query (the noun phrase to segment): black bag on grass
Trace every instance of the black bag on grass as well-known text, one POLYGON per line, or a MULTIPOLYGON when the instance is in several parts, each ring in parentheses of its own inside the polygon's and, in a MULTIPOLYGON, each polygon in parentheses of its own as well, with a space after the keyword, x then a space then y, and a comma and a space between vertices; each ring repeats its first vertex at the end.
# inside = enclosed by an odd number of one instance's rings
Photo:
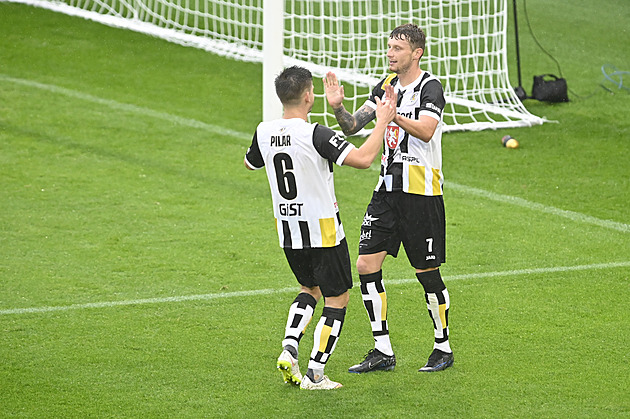
POLYGON ((541 101, 550 102, 568 102, 569 100, 567 90, 568 90, 566 81, 564 78, 560 78, 552 74, 543 74, 545 75, 534 76, 531 98, 541 101))

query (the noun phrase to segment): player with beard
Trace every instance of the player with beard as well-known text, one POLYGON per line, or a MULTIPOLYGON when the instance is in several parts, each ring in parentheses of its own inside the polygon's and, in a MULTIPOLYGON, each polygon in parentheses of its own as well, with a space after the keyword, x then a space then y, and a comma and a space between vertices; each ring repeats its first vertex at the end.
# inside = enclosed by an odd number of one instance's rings
POLYGON ((449 294, 438 269, 445 261, 445 215, 443 199, 443 181, 441 145, 442 131, 442 114, 445 104, 442 84, 436 77, 420 68, 419 63, 425 51, 426 39, 424 32, 414 24, 405 24, 394 29, 389 37, 387 56, 391 73, 377 84, 363 106, 352 115, 343 107, 344 91, 333 72, 329 72, 325 79, 326 97, 344 134, 353 135, 375 118, 375 109, 379 99, 390 97, 390 86, 397 94, 397 115, 388 126, 383 137, 384 145, 379 179, 365 214, 361 230, 357 268, 360 277, 362 297, 370 322, 375 345, 362 362, 349 368, 349 372, 362 373, 377 370, 391 370, 397 365, 390 338, 387 316, 387 297, 383 281, 382 266, 387 254, 397 257, 401 243, 424 291, 424 298, 434 328, 434 345, 427 362, 418 371, 429 372, 440 371, 453 365, 453 355, 449 341, 448 315, 450 304, 449 294))

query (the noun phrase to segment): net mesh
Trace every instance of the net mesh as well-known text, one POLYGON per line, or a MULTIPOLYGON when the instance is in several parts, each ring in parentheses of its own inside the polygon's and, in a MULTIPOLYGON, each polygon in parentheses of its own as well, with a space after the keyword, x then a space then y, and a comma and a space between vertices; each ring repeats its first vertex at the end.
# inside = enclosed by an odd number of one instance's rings
MULTIPOLYGON (((333 70, 344 84, 346 96, 345 105, 351 112, 361 106, 378 80, 387 74, 387 40, 392 29, 400 24, 412 22, 423 28, 427 36, 427 47, 420 66, 436 75, 444 86, 447 105, 444 114, 445 131, 492 129, 540 124, 544 120, 529 113, 516 96, 508 80, 507 61, 507 0, 284 0, 284 65, 301 65, 310 69, 316 77, 323 77, 327 71, 333 70)), ((146 33, 188 46, 196 47, 237 60, 263 62, 263 0, 14 0, 91 19, 110 25, 146 33)), ((318 99, 311 115, 312 119, 335 128, 336 121, 324 97, 322 84, 315 82, 318 99)))

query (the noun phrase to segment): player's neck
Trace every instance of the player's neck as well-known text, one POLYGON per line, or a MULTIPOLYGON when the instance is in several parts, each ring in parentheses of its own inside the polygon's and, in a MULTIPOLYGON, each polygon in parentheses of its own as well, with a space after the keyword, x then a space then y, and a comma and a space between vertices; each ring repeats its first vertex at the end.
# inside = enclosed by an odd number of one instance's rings
POLYGON ((418 67, 414 66, 407 71, 403 73, 398 73, 398 80, 402 88, 412 83, 422 74, 422 70, 418 67))
POLYGON ((302 119, 306 121, 308 121, 308 112, 309 111, 304 108, 300 107, 297 107, 293 108, 285 108, 283 114, 283 119, 293 119, 297 118, 302 119))

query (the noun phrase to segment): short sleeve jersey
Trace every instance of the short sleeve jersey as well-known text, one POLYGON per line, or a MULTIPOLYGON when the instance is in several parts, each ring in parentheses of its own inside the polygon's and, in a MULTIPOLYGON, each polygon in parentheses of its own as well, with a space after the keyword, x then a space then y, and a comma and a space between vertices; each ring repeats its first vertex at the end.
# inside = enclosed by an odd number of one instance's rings
POLYGON ((341 165, 350 151, 356 147, 342 138, 331 129, 317 124, 310 123, 298 118, 282 119, 260 123, 245 157, 246 164, 253 169, 265 167, 270 187, 280 247, 298 249, 330 247, 337 246, 345 236, 339 215, 338 206, 334 190, 333 163, 341 165))
POLYGON ((429 142, 425 142, 409 134, 393 122, 388 125, 384 138, 384 150, 381 159, 381 171, 375 191, 402 191, 408 193, 430 196, 442 195, 443 182, 441 145, 442 129, 442 114, 445 104, 442 83, 435 77, 424 70, 415 81, 404 87, 400 86, 398 78, 394 73, 379 82, 375 87, 365 104, 376 109, 376 97, 383 98, 385 94, 383 86, 389 84, 393 85, 398 95, 397 113, 412 119, 418 119, 423 115, 438 119, 438 125, 433 136, 429 142))

